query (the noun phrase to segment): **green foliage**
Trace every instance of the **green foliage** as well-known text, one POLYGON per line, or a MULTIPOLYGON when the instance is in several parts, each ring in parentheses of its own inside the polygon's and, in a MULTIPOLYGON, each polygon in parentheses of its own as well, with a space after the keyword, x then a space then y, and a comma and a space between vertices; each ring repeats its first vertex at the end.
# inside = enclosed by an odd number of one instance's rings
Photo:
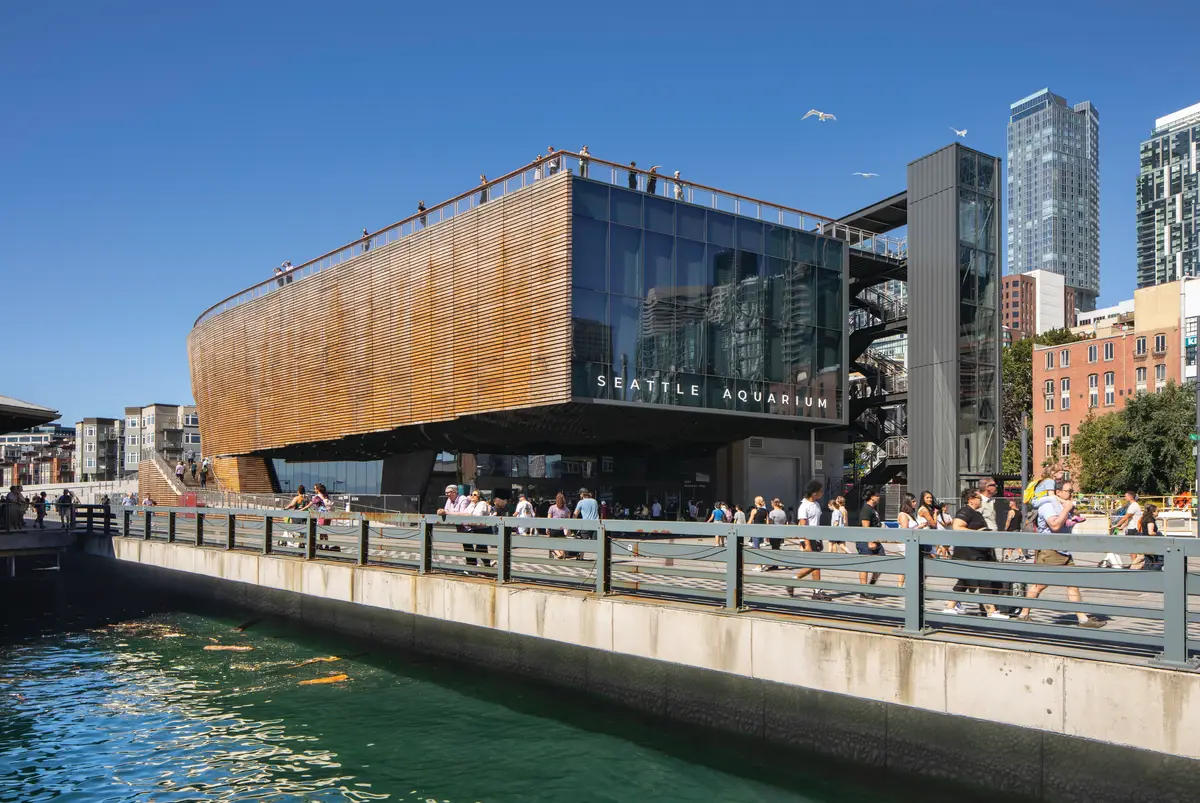
POLYGON ((1193 385, 1180 386, 1172 381, 1160 393, 1141 393, 1129 401, 1123 410, 1098 417, 1089 415, 1072 439, 1072 456, 1078 460, 1080 485, 1089 492, 1118 494, 1130 489, 1149 495, 1172 494, 1191 485, 1196 476, 1190 437, 1195 431, 1195 390, 1193 385))
POLYGON ((1019 475, 1021 472, 1020 457, 1021 449, 1019 440, 1005 440, 1002 456, 1001 472, 1007 474, 1014 474, 1019 475))

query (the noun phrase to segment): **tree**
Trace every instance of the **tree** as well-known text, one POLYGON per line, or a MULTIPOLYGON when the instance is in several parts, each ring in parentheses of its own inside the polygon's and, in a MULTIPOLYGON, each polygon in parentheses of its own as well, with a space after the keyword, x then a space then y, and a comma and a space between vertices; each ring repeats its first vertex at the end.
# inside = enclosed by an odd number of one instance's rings
POLYGON ((1098 417, 1089 414, 1072 439, 1072 457, 1077 459, 1078 475, 1082 488, 1090 492, 1116 494, 1132 489, 1144 494, 1166 495, 1191 485, 1195 475, 1190 436, 1195 432, 1195 393, 1193 385, 1179 386, 1172 381, 1159 393, 1141 393, 1129 400, 1123 410, 1098 417))
POLYGON ((1024 418, 1032 419, 1033 391, 1032 350, 1034 345, 1061 345, 1089 338, 1071 333, 1069 329, 1051 329, 1035 337, 1018 340, 1003 350, 1001 357, 1002 398, 1001 403, 1001 428, 1005 446, 1002 462, 1006 473, 1020 473, 1020 441, 1024 427, 1024 418), (1009 446, 1015 442, 1015 448, 1009 446))

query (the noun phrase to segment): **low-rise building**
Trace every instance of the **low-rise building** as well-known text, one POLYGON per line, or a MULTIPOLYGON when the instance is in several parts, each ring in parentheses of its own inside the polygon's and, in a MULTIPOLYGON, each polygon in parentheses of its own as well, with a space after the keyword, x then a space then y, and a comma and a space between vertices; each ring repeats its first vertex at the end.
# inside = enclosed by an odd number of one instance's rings
POLYGON ((138 462, 150 459, 156 454, 160 455, 169 463, 182 459, 188 450, 201 454, 201 440, 196 405, 154 404, 125 408, 124 438, 126 470, 135 469, 138 462))
MULTIPOLYGON (((1123 408, 1127 400, 1142 392, 1158 392, 1171 381, 1180 382, 1186 378, 1186 352, 1183 322, 1185 287, 1180 281, 1136 290, 1130 311, 1121 304, 1088 323, 1088 330, 1076 326, 1075 331, 1088 337, 1080 342, 1054 346, 1035 346, 1033 352, 1033 428, 1031 439, 1036 463, 1050 456, 1056 439, 1060 444, 1060 455, 1069 456, 1071 439, 1090 412, 1100 416, 1123 408)), ((1197 283, 1195 304, 1200 308, 1200 282, 1197 283)), ((1195 369, 1193 352, 1192 374, 1195 369)))
POLYGON ((21 432, 13 432, 0 436, 0 486, 72 482, 74 478, 73 463, 75 433, 73 429, 55 424, 46 424, 21 432))
POLYGON ((126 476, 124 457, 123 419, 88 417, 75 424, 75 439, 76 443, 74 472, 79 481, 114 481, 126 476))

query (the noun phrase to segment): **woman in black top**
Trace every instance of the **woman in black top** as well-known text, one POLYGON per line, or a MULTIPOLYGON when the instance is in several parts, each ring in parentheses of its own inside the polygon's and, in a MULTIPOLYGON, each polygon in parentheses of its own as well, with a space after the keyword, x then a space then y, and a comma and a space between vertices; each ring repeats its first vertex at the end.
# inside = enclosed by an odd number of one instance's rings
MULTIPOLYGON (((1161 535, 1156 523, 1157 505, 1148 502, 1143 508, 1142 515, 1138 525, 1137 532, 1139 536, 1157 536, 1161 535)), ((1159 554, 1145 554, 1141 569, 1162 571, 1163 567, 1163 556, 1159 554)))

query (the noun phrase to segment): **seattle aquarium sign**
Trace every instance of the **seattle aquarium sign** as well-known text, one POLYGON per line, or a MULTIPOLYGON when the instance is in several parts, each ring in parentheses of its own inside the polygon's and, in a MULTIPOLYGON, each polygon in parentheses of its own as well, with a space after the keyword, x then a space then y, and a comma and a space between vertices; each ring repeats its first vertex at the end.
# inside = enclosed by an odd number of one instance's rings
POLYGON ((688 374, 657 374, 649 376, 620 376, 601 371, 577 371, 573 385, 576 396, 613 401, 806 418, 839 419, 837 381, 832 375, 826 380, 797 383, 771 382, 688 374))

